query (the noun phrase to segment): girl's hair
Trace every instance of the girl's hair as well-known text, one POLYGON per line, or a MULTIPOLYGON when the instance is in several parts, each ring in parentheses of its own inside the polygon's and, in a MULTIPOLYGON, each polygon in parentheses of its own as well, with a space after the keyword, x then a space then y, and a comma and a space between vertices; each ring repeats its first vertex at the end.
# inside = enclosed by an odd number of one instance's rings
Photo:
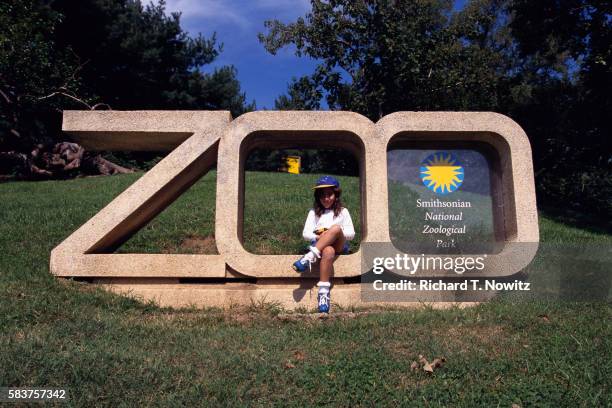
MULTIPOLYGON (((320 217, 326 209, 320 202, 320 198, 324 189, 325 188, 319 188, 314 190, 314 203, 313 207, 317 217, 320 217)), ((334 212, 334 216, 337 217, 342 210, 343 206, 340 198, 342 190, 339 188, 333 188, 334 193, 335 197, 335 201, 330 208, 334 212)))

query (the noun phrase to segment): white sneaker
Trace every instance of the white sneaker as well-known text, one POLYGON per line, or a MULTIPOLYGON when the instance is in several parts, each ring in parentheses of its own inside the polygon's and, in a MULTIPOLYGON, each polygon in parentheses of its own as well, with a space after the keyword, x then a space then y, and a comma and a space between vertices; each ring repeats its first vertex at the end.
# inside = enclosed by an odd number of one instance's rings
POLYGON ((329 291, 325 293, 318 293, 318 307, 319 313, 329 313, 331 302, 330 297, 330 293, 329 291))
POLYGON ((316 263, 317 259, 317 258, 313 252, 309 252, 297 261, 292 265, 293 269, 298 272, 301 273, 306 271, 307 266, 310 272, 312 269, 312 264, 316 263))

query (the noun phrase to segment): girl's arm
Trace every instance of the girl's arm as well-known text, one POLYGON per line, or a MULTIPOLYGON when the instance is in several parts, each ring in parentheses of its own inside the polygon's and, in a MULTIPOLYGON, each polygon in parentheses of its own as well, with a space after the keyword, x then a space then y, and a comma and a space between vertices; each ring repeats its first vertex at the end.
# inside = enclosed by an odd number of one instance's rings
POLYGON ((303 238, 307 241, 309 241, 316 240, 317 236, 316 235, 313 231, 314 231, 316 227, 315 218, 315 214, 314 210, 311 209, 308 214, 303 231, 303 238))
POLYGON ((355 236, 355 232, 351 217, 347 209, 343 207, 342 213, 343 217, 343 221, 341 226, 344 236, 346 240, 352 240, 355 236))

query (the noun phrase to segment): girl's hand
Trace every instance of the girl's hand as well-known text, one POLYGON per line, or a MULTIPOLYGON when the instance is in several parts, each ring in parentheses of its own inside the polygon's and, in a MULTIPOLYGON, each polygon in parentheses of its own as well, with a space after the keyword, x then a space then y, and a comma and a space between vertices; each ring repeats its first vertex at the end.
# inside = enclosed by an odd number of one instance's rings
POLYGON ((313 231, 314 233, 317 237, 317 239, 326 231, 329 229, 322 227, 320 227, 313 231))

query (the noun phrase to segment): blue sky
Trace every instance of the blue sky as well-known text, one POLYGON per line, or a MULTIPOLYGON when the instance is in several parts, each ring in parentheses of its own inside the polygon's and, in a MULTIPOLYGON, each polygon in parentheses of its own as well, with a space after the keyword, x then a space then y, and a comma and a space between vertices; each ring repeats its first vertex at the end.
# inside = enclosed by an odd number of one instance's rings
MULTIPOLYGON (((216 31, 218 41, 224 44, 223 51, 214 63, 205 67, 205 71, 212 70, 215 66, 234 65, 238 72, 238 78, 249 102, 255 100, 259 109, 274 109, 274 101, 277 96, 285 92, 292 77, 298 77, 312 73, 316 65, 316 61, 306 57, 299 58, 294 55, 293 49, 285 48, 281 50, 274 56, 266 52, 257 39, 257 33, 265 31, 263 21, 277 19, 286 23, 295 21, 297 17, 305 15, 310 9, 310 0, 235 0, 231 1, 213 0, 167 0, 166 11, 182 11, 181 23, 183 28, 193 35, 200 33, 209 38, 216 31)), ((465 0, 459 0, 462 4, 465 0)))

